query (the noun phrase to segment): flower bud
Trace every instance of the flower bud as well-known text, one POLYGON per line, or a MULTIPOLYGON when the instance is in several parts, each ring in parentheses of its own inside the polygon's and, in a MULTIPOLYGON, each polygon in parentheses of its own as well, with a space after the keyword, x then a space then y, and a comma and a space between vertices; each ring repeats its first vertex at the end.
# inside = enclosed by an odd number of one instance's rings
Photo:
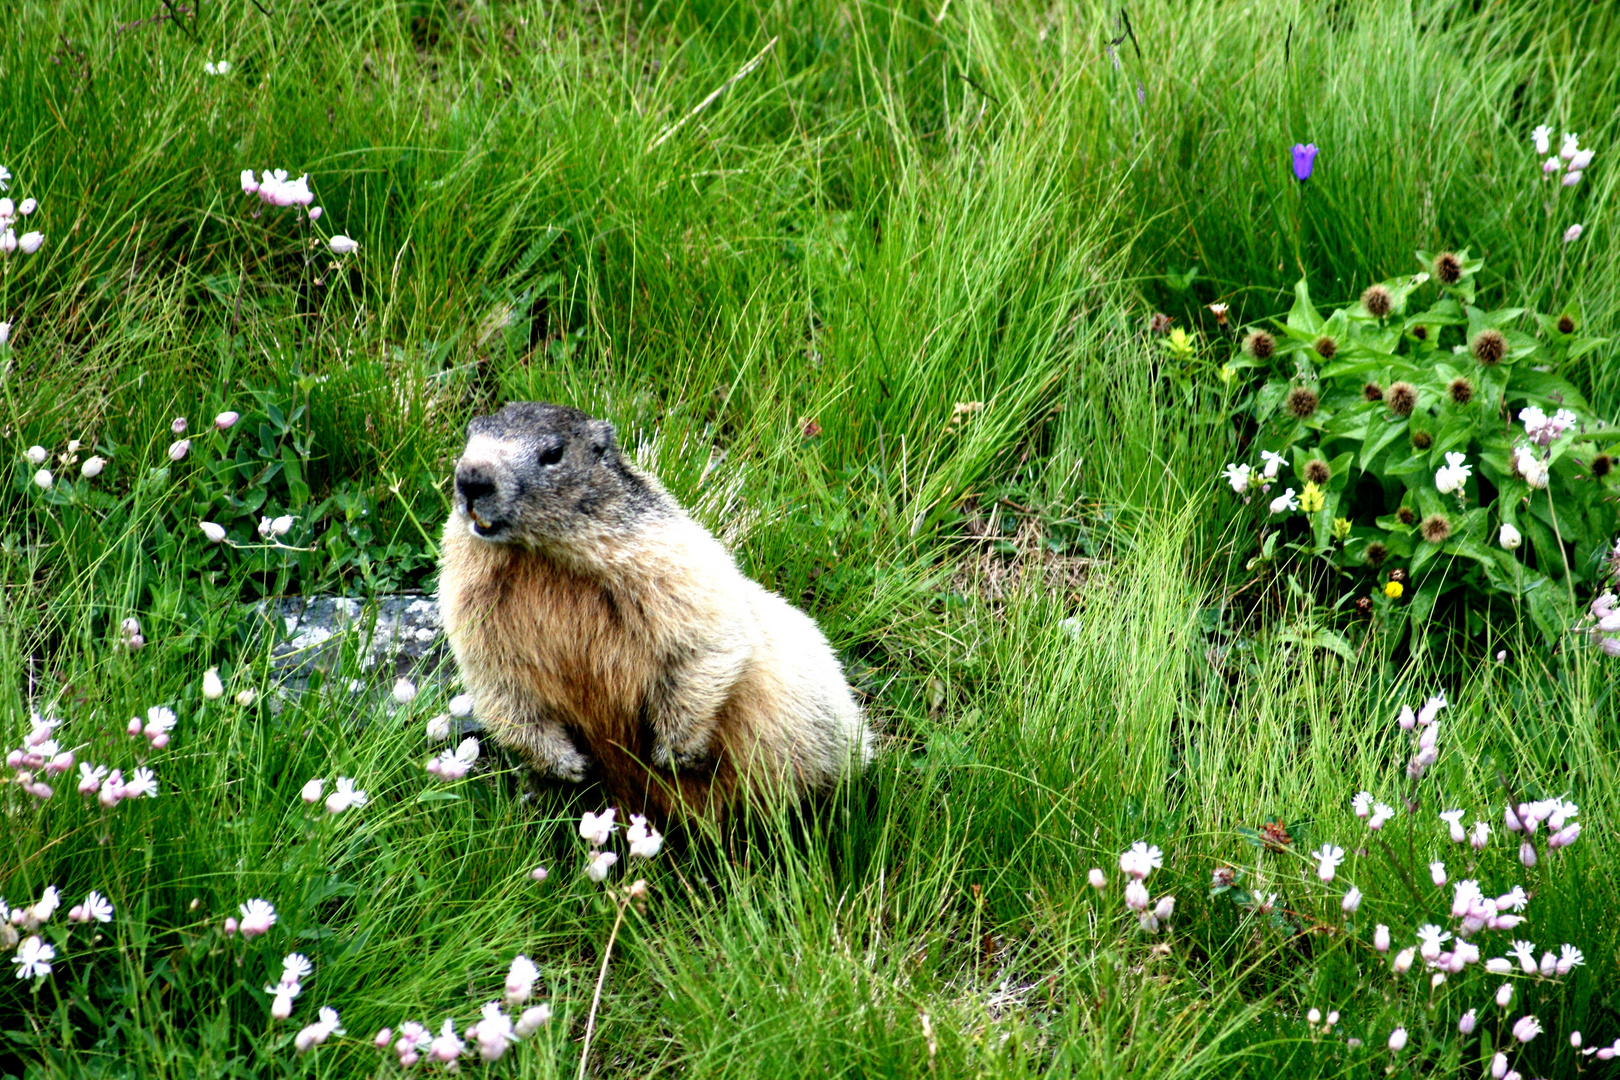
POLYGON ((181 439, 171 444, 167 452, 167 456, 170 461, 178 463, 188 455, 191 443, 189 439, 181 439))
POLYGON ((33 481, 35 485, 42 489, 48 489, 52 487, 54 482, 54 477, 50 470, 46 469, 41 469, 34 474, 33 481))
POLYGON ((1092 888, 1101 891, 1106 887, 1107 881, 1105 874, 1100 868, 1092 868, 1088 873, 1088 882, 1092 888))
POLYGON ((100 475, 104 469, 107 460, 99 456, 92 456, 85 460, 81 467, 81 474, 85 479, 90 479, 100 475))
POLYGON ((218 667, 207 669, 203 677, 203 694, 206 700, 217 700, 224 695, 224 685, 218 673, 218 667))
POLYGON ((49 459, 49 452, 43 446, 37 445, 33 445, 26 451, 24 456, 29 463, 37 467, 42 465, 49 459))
POLYGON ((358 249, 358 242, 342 234, 334 235, 329 241, 328 245, 333 254, 341 257, 351 254, 358 249))
POLYGON ((22 235, 18 240, 18 247, 24 254, 31 255, 38 251, 43 242, 44 236, 42 232, 36 231, 31 231, 22 235))
POLYGON ((200 521, 199 527, 209 542, 214 543, 219 543, 225 540, 227 533, 223 527, 215 523, 207 521, 200 521))
POLYGON ((171 422, 170 429, 173 434, 177 436, 182 435, 187 431, 187 421, 185 417, 177 417, 171 422))

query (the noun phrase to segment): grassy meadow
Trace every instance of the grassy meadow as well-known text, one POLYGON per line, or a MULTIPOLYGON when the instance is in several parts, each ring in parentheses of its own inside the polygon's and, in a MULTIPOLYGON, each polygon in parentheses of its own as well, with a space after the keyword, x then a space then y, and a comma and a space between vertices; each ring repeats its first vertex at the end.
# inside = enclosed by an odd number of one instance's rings
MULTIPOLYGON (((40 249, 1 256, 0 743, 24 750, 38 713, 77 762, 153 771, 158 793, 106 806, 77 779, 13 763, 0 777, 0 896, 16 911, 0 987, 0 1077, 388 1076, 405 1069, 372 1035, 410 1020, 465 1033, 523 953, 551 1019, 488 1064, 467 1036, 462 1072, 514 1076, 1498 1076, 1620 1076, 1612 1057, 1580 1052, 1620 1041, 1620 848, 1620 664, 1572 633, 1553 643, 1516 617, 1420 651, 1347 616, 1350 584, 1296 562, 1249 564, 1245 517, 1220 477, 1247 445, 1219 370, 1236 328, 1282 316, 1302 276, 1321 303, 1352 303, 1369 283, 1422 270, 1414 250, 1482 253, 1481 307, 1576 310, 1590 334, 1620 339, 1620 234, 1611 226, 1620 120, 1620 10, 1571 0, 1285 0, 1094 3, 634 3, 21 0, 0 39, 0 162, 40 249), (874 766, 834 796, 656 856, 588 881, 579 821, 601 792, 527 783, 491 745, 464 781, 430 777, 427 727, 460 688, 425 672, 403 704, 354 645, 302 694, 281 694, 258 602, 290 595, 429 593, 464 424, 512 399, 569 403, 605 419, 754 576, 819 619, 882 733, 874 766), (1523 921, 1470 939, 1512 971, 1391 969, 1426 923, 1454 931, 1453 887, 1467 878, 1492 897, 1524 888, 1523 921), (1579 841, 1523 862, 1503 806, 1558 798, 1578 803, 1579 841), (1543 123, 1598 151, 1580 183, 1549 198, 1530 132, 1543 123), (242 191, 242 169, 308 173, 319 220, 242 191), (1395 716, 1443 693, 1437 763, 1409 781, 1413 739, 1395 716), (1163 852, 1147 880, 1159 928, 1127 907, 1120 854, 1140 840, 1163 852), (299 798, 308 780, 352 777, 369 801, 336 814, 299 798), (1172 373, 1149 321, 1159 311, 1198 336, 1196 359, 1172 373), (272 989, 292 951, 314 964, 286 1020, 272 1017, 272 989), (1453 843, 1437 813, 1457 807, 1492 827, 1484 847, 1453 843), (269 900, 278 918, 263 936, 226 932, 249 899, 269 900), (1583 962, 1543 976, 1512 956, 1579 947, 1583 962), (167 747, 125 729, 157 708, 176 715, 167 747), (1376 834, 1351 808, 1362 789, 1397 811, 1376 834), (90 889, 112 901, 110 922, 67 920, 90 889), (322 1005, 345 1030, 298 1052, 322 1005), (1295 142, 1321 148, 1304 185, 1289 164, 1295 142), (47 975, 16 959, 33 939, 55 951, 47 975), (32 926, 26 913, 53 885, 63 908, 32 926), (1332 882, 1317 873, 1324 845, 1345 849, 1332 882), (1511 1031, 1528 1014, 1546 1029, 1526 1042, 1511 1031)), ((1600 416, 1620 420, 1620 350, 1606 343, 1563 372, 1600 416)))

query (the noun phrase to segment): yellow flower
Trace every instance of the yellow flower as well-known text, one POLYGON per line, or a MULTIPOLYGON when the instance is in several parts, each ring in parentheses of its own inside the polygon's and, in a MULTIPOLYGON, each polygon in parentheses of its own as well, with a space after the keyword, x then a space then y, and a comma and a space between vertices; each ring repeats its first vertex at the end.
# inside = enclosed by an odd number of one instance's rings
POLYGON ((1335 539, 1342 541, 1350 534, 1352 526, 1350 521, 1345 518, 1334 518, 1331 525, 1332 534, 1335 539))
POLYGON ((1189 359, 1194 355, 1196 342, 1194 338, 1183 328, 1178 327, 1171 331, 1163 344, 1164 348, 1175 358, 1183 360, 1189 359))
POLYGON ((1402 584, 1397 581, 1390 581, 1385 586, 1383 591, 1386 596, 1391 599, 1399 599, 1402 595, 1404 590, 1402 584))
POLYGON ((1300 496, 1300 509, 1306 513, 1313 513, 1322 509, 1325 504, 1325 498, 1319 486, 1313 482, 1307 482, 1300 496))

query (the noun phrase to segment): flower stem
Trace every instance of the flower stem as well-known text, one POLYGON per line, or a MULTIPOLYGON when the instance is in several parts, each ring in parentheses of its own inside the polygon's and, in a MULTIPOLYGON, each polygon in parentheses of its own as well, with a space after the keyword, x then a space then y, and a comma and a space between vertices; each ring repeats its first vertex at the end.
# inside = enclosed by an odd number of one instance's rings
POLYGON ((1391 865, 1397 872, 1403 883, 1419 905, 1423 904, 1424 900, 1411 876, 1408 867, 1402 864, 1396 857, 1392 849, 1382 836, 1374 837, 1375 842, 1383 849, 1391 865))
POLYGON ((605 946, 602 962, 588 1017, 577 1075, 577 1080, 584 1080, 592 1038, 613 947, 630 899, 629 891, 627 889, 620 901, 615 921, 605 946))
POLYGON ((1550 485, 1547 490, 1549 506, 1549 513, 1565 574, 1566 585, 1569 595, 1572 609, 1578 606, 1573 586, 1573 581, 1566 550, 1565 550, 1556 516, 1550 485))

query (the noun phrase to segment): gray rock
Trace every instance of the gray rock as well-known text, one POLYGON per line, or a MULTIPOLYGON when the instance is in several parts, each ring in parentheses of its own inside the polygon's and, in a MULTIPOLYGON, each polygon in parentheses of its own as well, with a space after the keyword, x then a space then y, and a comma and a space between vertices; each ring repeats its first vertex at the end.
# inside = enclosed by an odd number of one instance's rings
POLYGON ((389 595, 368 601, 334 596, 292 597, 264 601, 251 608, 256 632, 271 637, 271 669, 283 694, 301 694, 317 671, 330 687, 332 677, 347 672, 350 680, 342 689, 360 695, 379 688, 386 694, 400 676, 420 684, 435 679, 448 684, 456 674, 435 595, 389 595))

